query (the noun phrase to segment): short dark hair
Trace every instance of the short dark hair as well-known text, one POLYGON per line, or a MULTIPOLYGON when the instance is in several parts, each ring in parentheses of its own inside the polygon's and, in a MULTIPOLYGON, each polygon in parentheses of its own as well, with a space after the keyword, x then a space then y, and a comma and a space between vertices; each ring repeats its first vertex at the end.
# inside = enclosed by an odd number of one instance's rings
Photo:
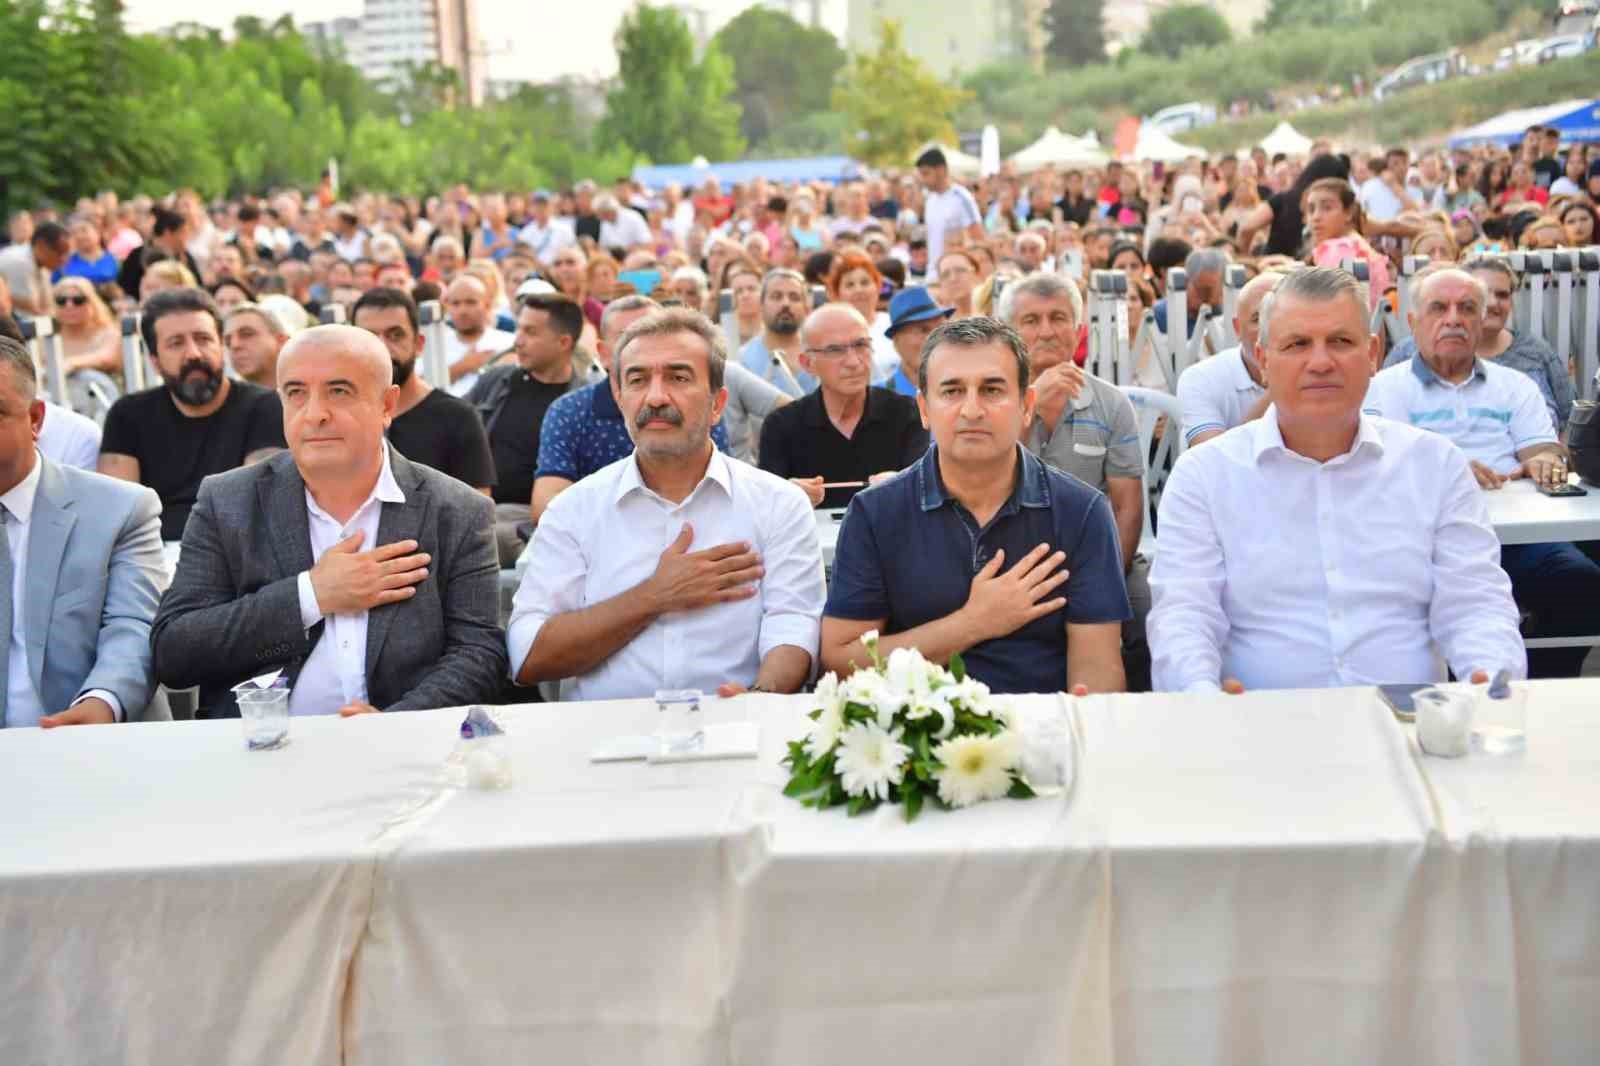
POLYGON ((207 293, 215 298, 219 291, 226 287, 232 287, 241 290, 246 296, 248 302, 254 303, 257 299, 257 294, 254 288, 245 280, 226 273, 205 288, 207 293))
POLYGON ((1159 237, 1150 243, 1146 260, 1149 267, 1160 276, 1164 277, 1165 273, 1173 267, 1182 266, 1194 249, 1188 242, 1178 238, 1159 237))
POLYGON ((153 211, 154 219, 152 234, 155 238, 169 233, 180 231, 184 226, 186 221, 183 216, 167 208, 157 207, 153 211))
POLYGON ((10 369, 18 387, 25 399, 30 402, 36 397, 38 385, 35 366, 29 350, 20 339, 14 339, 9 336, 0 336, 0 366, 10 369))
POLYGON ((582 308, 571 297, 555 293, 539 293, 522 297, 519 303, 519 311, 529 309, 545 313, 556 331, 571 338, 575 345, 581 336, 585 320, 582 308))
POLYGON ((413 288, 411 295, 418 304, 430 301, 439 301, 442 297, 442 290, 438 283, 431 281, 419 281, 413 288))
POLYGON ((29 243, 34 246, 42 245, 54 249, 70 241, 69 231, 64 226, 56 222, 46 221, 37 226, 29 243))
POLYGON ((941 345, 969 348, 981 347, 996 343, 1003 343, 1012 351, 1017 363, 1019 392, 1026 390, 1030 377, 1030 364, 1025 346, 1019 334, 1010 326, 995 318, 980 316, 945 321, 933 330, 925 340, 920 353, 918 376, 919 391, 927 393, 929 367, 932 354, 941 345))
POLYGON ((948 167, 947 160, 943 152, 939 147, 935 146, 927 149, 917 157, 914 165, 918 168, 925 167, 948 167))
POLYGON ((216 327, 220 339, 223 327, 221 316, 214 302, 208 294, 198 288, 180 288, 161 291, 151 296, 143 305, 140 327, 147 351, 153 356, 158 352, 155 325, 163 317, 181 313, 202 312, 210 315, 216 327))
POLYGON ((245 203, 238 208, 237 215, 237 219, 241 222, 250 222, 259 221, 261 214, 260 209, 253 204, 245 203))
POLYGON ((361 311, 368 309, 377 310, 400 308, 405 309, 413 336, 420 332, 420 319, 417 305, 410 295, 401 290, 387 287, 375 287, 362 294, 352 307, 349 321, 354 324, 361 311))
POLYGON ((25 345, 26 341, 14 317, 10 314, 0 313, 0 337, 9 338, 25 345))

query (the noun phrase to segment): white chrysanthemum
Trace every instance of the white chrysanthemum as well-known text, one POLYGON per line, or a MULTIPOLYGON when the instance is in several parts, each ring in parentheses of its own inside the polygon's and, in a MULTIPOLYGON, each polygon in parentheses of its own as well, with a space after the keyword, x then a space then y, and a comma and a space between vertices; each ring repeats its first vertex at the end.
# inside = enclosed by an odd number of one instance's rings
POLYGON ((952 687, 949 697, 952 701, 960 703, 964 709, 971 713, 986 716, 991 713, 992 704, 989 686, 969 675, 952 687))
POLYGON ((904 704, 904 699, 880 674, 872 670, 857 670, 841 685, 841 695, 846 702, 855 703, 871 709, 879 726, 886 730, 892 727, 895 714, 904 704))
POLYGON ((889 787, 902 783, 906 760, 910 757, 910 749, 899 740, 899 731, 890 732, 871 722, 860 722, 851 726, 841 735, 835 766, 845 790, 851 796, 867 795, 881 800, 887 798, 889 787))
POLYGON ((952 738, 941 743, 933 752, 942 766, 936 775, 940 799, 953 807, 966 807, 978 802, 1005 797, 1012 785, 1011 771, 1020 753, 1013 734, 1003 733, 997 736, 967 735, 952 738))
POLYGON ((916 648, 899 648, 892 651, 885 665, 884 674, 888 683, 905 697, 907 703, 915 703, 931 691, 942 670, 934 664, 928 662, 916 648))
POLYGON ((805 741, 804 749, 808 757, 814 761, 819 760, 833 750, 844 724, 842 713, 842 703, 836 699, 822 704, 805 741))

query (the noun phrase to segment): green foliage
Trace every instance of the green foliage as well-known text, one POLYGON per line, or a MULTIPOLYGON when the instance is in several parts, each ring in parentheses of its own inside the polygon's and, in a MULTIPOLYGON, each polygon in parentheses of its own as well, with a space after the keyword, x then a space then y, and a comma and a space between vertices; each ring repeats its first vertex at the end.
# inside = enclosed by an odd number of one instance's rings
POLYGON ((1141 50, 1152 55, 1174 59, 1187 50, 1225 44, 1231 40, 1231 32, 1226 20, 1211 7, 1193 3, 1182 3, 1164 9, 1152 18, 1140 43, 1141 50))
POLYGON ((834 80, 848 59, 831 33, 802 25, 786 13, 752 5, 726 24, 713 40, 734 65, 735 95, 742 112, 740 131, 751 146, 761 146, 771 136, 803 119, 827 113, 834 80))
POLYGON ((1051 0, 1044 14, 1044 28, 1047 35, 1046 62, 1051 69, 1063 69, 1088 64, 1104 62, 1107 44, 1104 31, 1104 0, 1051 0))
POLYGON ((834 108, 848 117, 851 135, 844 147, 850 155, 874 165, 908 164, 915 148, 932 139, 954 141, 953 113, 970 95, 964 90, 945 84, 904 48, 900 23, 884 19, 879 26, 879 45, 875 52, 855 55, 832 99, 834 108))
POLYGON ((1360 22, 1364 5, 1358 0, 1271 0, 1266 12, 1256 26, 1256 31, 1262 33, 1276 31, 1292 25, 1330 26, 1341 25, 1347 26, 1360 22))
POLYGON ((624 17, 615 35, 620 80, 607 97, 607 113, 601 127, 602 141, 625 143, 656 162, 685 164, 698 154, 713 160, 736 158, 744 148, 739 133, 739 104, 732 100, 734 81, 732 62, 713 41, 698 64, 694 58, 694 42, 684 18, 677 10, 640 5, 624 17))

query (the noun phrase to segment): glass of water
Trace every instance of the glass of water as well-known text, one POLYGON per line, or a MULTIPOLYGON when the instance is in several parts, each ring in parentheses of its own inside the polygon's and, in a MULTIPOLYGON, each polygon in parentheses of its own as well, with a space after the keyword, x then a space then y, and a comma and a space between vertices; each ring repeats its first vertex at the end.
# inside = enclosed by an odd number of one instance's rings
POLYGON ((692 750, 703 742, 702 722, 700 715, 702 696, 701 690, 658 690, 655 695, 658 711, 656 738, 661 754, 679 754, 692 750))
POLYGON ((289 688, 281 681, 264 688, 248 684, 234 689, 243 725, 247 746, 251 750, 273 750, 288 744, 289 717, 289 688))
POLYGON ((1525 750, 1525 723, 1527 690, 1525 682, 1510 682, 1500 698, 1495 698, 1493 686, 1473 685, 1476 696, 1473 718, 1473 743, 1476 750, 1490 755, 1513 754, 1525 750))

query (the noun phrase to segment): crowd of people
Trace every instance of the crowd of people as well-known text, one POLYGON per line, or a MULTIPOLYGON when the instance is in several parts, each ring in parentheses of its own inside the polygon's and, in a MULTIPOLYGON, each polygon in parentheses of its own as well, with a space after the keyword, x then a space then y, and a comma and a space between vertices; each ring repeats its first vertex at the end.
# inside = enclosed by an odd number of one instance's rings
MULTIPOLYGON (((0 517, 6 525, 12 638, 3 725, 103 722, 161 714, 156 686, 199 687, 201 716, 235 714, 232 686, 275 669, 289 672, 294 713, 357 713, 517 699, 646 696, 661 688, 790 691, 865 661, 863 634, 943 660, 956 653, 995 691, 1200 690, 1428 681, 1440 654, 1453 675, 1573 676, 1587 647, 1524 651, 1521 634, 1581 635, 1600 592, 1594 544, 1499 546, 1480 495, 1516 478, 1564 480, 1573 370, 1510 320, 1516 279, 1495 252, 1594 244, 1600 152, 1535 127, 1514 151, 1340 153, 1320 142, 1306 159, 1240 157, 956 179, 938 148, 861 182, 645 188, 630 180, 515 193, 455 187, 421 201, 366 192, 338 201, 331 182, 209 204, 187 190, 158 201, 110 195, 13 215, 0 261, 0 517), (1224 269, 1247 269, 1232 325, 1240 343, 1202 358, 1174 382, 1187 452, 1166 482, 1154 560, 1142 555, 1148 455, 1129 396, 1086 369, 1085 282, 1095 269, 1125 272, 1132 331, 1149 311, 1165 331, 1168 272, 1185 268, 1189 334, 1203 305, 1220 313, 1224 269), (54 317, 68 377, 97 373, 123 385, 118 313, 134 311, 160 385, 121 396, 100 424, 46 400, 17 320, 54 317), (1391 347, 1368 327, 1374 306, 1395 301, 1400 256, 1431 257, 1411 290, 1411 338, 1391 347), (849 507, 826 582, 812 509, 849 507), (446 313, 442 353, 429 352, 417 307, 435 299, 446 313), (503 627, 498 581, 521 558, 526 569, 503 627), (1338 265, 1365 260, 1367 283, 1338 265), (170 574, 162 543, 182 545, 170 574)), ((1173 388, 1146 368, 1137 383, 1173 388)))

